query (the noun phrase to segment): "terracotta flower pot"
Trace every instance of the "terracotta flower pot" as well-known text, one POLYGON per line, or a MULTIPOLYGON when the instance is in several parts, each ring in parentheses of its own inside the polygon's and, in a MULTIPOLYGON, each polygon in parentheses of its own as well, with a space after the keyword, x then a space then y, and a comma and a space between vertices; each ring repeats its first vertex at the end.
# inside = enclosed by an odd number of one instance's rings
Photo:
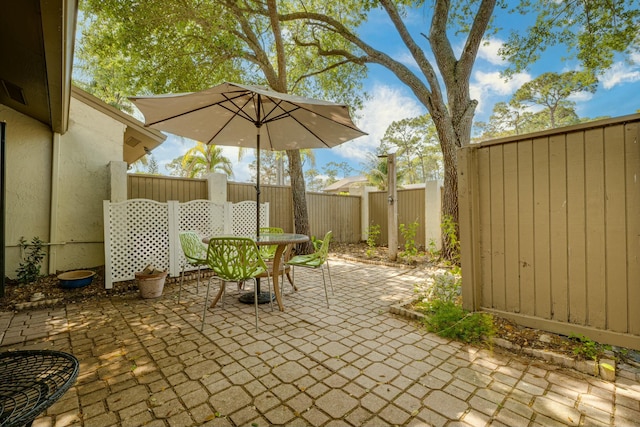
POLYGON ((157 298, 161 296, 163 291, 165 280, 168 274, 167 270, 162 272, 147 274, 143 272, 139 272, 135 273, 136 280, 139 288, 141 297, 144 298, 157 298))

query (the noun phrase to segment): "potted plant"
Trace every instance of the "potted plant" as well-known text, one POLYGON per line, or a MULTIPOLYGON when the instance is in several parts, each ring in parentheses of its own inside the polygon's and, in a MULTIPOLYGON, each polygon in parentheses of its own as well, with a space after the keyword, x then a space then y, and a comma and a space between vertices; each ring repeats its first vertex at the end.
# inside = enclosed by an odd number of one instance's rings
POLYGON ((141 298, 156 298, 161 296, 163 291, 165 280, 168 274, 168 270, 161 270, 157 269, 151 265, 147 265, 141 272, 136 272, 135 275, 140 292, 141 298))

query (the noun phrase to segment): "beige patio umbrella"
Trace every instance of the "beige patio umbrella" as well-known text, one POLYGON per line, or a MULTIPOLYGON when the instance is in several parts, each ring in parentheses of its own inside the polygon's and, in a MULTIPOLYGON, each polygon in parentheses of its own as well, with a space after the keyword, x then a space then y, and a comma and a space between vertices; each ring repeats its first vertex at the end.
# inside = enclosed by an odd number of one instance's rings
MULTIPOLYGON (((145 125, 174 134, 211 144, 252 148, 257 148, 257 170, 256 195, 257 207, 260 203, 260 149, 276 150, 330 148, 367 134, 353 124, 347 105, 276 92, 265 87, 230 83, 224 83, 199 92, 129 98, 145 116, 145 125)), ((260 221, 259 209, 256 209, 258 232, 260 221)))

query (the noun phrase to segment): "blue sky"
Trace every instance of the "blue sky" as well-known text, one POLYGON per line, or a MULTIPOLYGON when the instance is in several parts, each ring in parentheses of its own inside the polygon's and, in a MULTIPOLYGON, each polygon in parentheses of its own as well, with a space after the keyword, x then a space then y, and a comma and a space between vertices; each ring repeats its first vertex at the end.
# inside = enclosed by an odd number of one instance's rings
MULTIPOLYGON (((357 172, 366 158, 366 153, 375 151, 388 126, 394 121, 425 114, 426 110, 415 98, 409 89, 387 70, 377 65, 370 65, 365 90, 371 98, 358 113, 357 125, 369 134, 334 148, 315 150, 316 169, 321 171, 322 166, 329 162, 348 162, 357 172)), ((524 72, 517 74, 507 82, 499 74, 507 65, 498 57, 497 52, 507 33, 499 33, 491 38, 488 44, 482 47, 473 70, 470 89, 472 98, 479 101, 474 121, 487 121, 496 102, 509 100, 513 94, 522 84, 535 78, 546 71, 561 72, 577 69, 578 64, 559 60, 567 53, 561 48, 555 48, 545 53, 540 60, 524 72)), ((596 94, 582 94, 573 98, 579 117, 609 116, 614 117, 635 113, 640 107, 640 54, 630 58, 622 58, 602 76, 596 94)), ((368 22, 361 30, 362 38, 414 70, 416 65, 398 38, 386 15, 379 12, 372 14, 368 22)), ((184 153, 193 145, 192 141, 170 136, 165 143, 152 152, 159 164, 161 173, 167 173, 164 165, 184 153)), ((245 182, 251 181, 248 165, 255 159, 251 150, 247 150, 242 160, 238 160, 237 149, 223 147, 225 154, 233 162, 234 181, 245 182)), ((417 40, 425 45, 426 41, 419 33, 427 33, 430 18, 422 9, 409 14, 405 21, 417 40)), ((497 15, 496 26, 524 28, 530 24, 523 18, 504 13, 497 15)), ((453 47, 459 51, 463 41, 458 45, 453 47)))

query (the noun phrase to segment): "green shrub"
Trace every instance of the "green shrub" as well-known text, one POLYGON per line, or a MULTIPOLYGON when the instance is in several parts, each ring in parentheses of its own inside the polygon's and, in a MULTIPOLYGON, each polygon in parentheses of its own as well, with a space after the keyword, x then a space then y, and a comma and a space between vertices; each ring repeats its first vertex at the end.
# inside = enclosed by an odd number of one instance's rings
POLYGON ((366 241, 368 248, 366 251, 366 256, 371 257, 375 252, 375 248, 377 245, 377 241, 380 234, 380 225, 372 224, 367 228, 367 239, 366 241))
POLYGON ((414 285, 414 290, 417 295, 419 300, 426 302, 437 301, 459 303, 461 294, 462 284, 462 278, 459 272, 451 270, 430 275, 428 279, 424 282, 414 285))
POLYGON ((449 243, 449 260, 452 265, 460 266, 460 243, 458 239, 457 230, 457 225, 453 219, 450 215, 444 216, 442 221, 441 226, 445 240, 449 243))
POLYGON ((573 348, 572 352, 577 356, 585 359, 598 360, 600 356, 604 353, 604 351, 609 349, 612 347, 598 343, 583 335, 577 334, 569 334, 569 339, 577 343, 573 348))
POLYGON ((416 220, 412 223, 407 225, 401 223, 399 227, 402 235, 405 241, 404 245, 405 249, 402 255, 406 257, 412 257, 418 255, 418 250, 416 245, 415 238, 419 224, 416 220))
POLYGON ((491 315, 484 313, 471 313, 464 310, 460 305, 453 302, 436 300, 430 303, 429 308, 429 313, 424 322, 428 330, 443 337, 458 340, 467 343, 478 343, 495 334, 495 329, 491 315))
POLYGON ((19 240, 19 245, 22 252, 26 255, 16 271, 18 282, 22 285, 32 283, 40 277, 40 273, 41 263, 45 255, 43 247, 43 243, 38 237, 34 237, 29 245, 22 235, 19 240))

